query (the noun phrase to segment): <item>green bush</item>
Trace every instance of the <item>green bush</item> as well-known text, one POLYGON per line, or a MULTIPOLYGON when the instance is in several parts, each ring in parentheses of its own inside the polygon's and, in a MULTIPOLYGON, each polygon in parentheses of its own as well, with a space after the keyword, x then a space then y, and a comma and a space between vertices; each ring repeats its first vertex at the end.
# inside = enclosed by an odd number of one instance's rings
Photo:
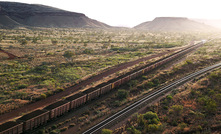
POLYGON ((129 131, 133 134, 141 134, 141 131, 138 130, 133 126, 129 128, 127 128, 127 131, 129 131))
POLYGON ((42 66, 38 66, 34 68, 33 72, 35 73, 44 74, 50 71, 50 68, 46 65, 40 65, 42 66))
POLYGON ((158 131, 158 125, 154 124, 149 124, 147 128, 148 131, 150 132, 154 132, 158 131))
POLYGON ((21 45, 25 45, 29 42, 27 40, 23 39, 21 40, 20 41, 21 45))
POLYGON ((128 91, 127 91, 123 89, 119 89, 117 93, 117 95, 118 99, 122 100, 127 98, 129 94, 128 91))
POLYGON ((179 123, 179 128, 183 131, 185 127, 186 129, 187 125, 187 124, 183 122, 180 124, 179 123))
POLYGON ((94 50, 92 49, 87 49, 87 48, 82 52, 85 54, 93 54, 94 52, 94 50))
POLYGON ((170 95, 169 94, 166 98, 168 99, 166 100, 172 100, 174 98, 170 95))
POLYGON ((60 129, 60 132, 63 132, 67 130, 69 128, 66 127, 64 127, 60 129))
POLYGON ((43 93, 39 96, 43 99, 47 98, 47 95, 43 93))
POLYGON ((128 86, 132 88, 136 86, 138 84, 138 80, 131 80, 128 84, 128 86))
POLYGON ((207 96, 206 96, 199 98, 198 101, 203 107, 206 112, 210 114, 213 113, 215 113, 217 110, 217 105, 216 101, 207 96))
POLYGON ((157 114, 152 112, 153 111, 149 111, 149 112, 144 113, 146 114, 142 114, 144 115, 144 119, 148 120, 153 119, 157 119, 159 121, 158 115, 157 114))
POLYGON ((58 126, 54 124, 51 128, 54 129, 58 128, 56 127, 58 126))
POLYGON ((182 114, 183 110, 183 106, 181 105, 175 105, 171 106, 171 109, 169 109, 169 113, 175 115, 176 116, 180 116, 182 114))
POLYGON ((105 134, 112 134, 113 131, 108 129, 102 129, 102 132, 100 133, 105 134))
POLYGON ((154 83, 150 81, 146 83, 146 85, 149 89, 150 88, 154 87, 154 83))
POLYGON ((75 55, 75 53, 71 51, 67 50, 69 51, 65 51, 63 55, 65 58, 70 59, 75 55))
POLYGON ((28 85, 26 84, 22 84, 18 86, 18 89, 22 89, 27 88, 28 85))

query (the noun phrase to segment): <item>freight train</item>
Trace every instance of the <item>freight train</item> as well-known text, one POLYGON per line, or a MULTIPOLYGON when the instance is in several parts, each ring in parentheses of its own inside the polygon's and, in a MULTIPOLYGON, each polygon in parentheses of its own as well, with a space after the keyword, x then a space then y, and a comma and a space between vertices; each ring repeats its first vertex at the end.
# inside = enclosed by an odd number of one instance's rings
POLYGON ((48 106, 47 106, 43 109, 39 109, 25 115, 24 115, 15 121, 9 121, 1 125, 0 126, 0 134, 19 134, 23 133, 28 132, 58 117, 71 110, 75 109, 80 106, 90 101, 99 97, 104 94, 113 90, 129 81, 150 71, 168 62, 169 61, 176 59, 178 57, 183 55, 205 43, 205 41, 201 41, 201 42, 189 47, 187 47, 171 55, 158 60, 145 66, 125 74, 109 81, 105 83, 103 83, 95 87, 90 88, 82 92, 80 92, 71 96, 70 96, 63 100, 58 101, 48 106))

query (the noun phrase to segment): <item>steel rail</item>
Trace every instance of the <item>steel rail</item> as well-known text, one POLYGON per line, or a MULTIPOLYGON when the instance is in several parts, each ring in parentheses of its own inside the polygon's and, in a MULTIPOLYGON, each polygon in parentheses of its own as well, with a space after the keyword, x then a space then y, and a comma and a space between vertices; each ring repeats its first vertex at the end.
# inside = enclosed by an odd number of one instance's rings
POLYGON ((221 63, 220 63, 213 65, 196 72, 188 75, 166 86, 145 97, 141 99, 127 107, 111 116, 92 127, 83 133, 84 134, 92 134, 96 133, 103 128, 109 124, 123 116, 137 108, 138 108, 144 104, 148 101, 161 94, 168 90, 172 89, 173 88, 178 85, 188 81, 189 80, 204 73, 219 67, 221 66, 221 63))

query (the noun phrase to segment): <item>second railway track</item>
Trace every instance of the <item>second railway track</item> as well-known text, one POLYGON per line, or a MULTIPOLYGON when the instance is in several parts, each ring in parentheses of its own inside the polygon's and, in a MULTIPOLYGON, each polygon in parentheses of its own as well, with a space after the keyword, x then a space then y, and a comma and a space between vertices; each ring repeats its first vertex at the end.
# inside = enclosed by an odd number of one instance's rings
POLYGON ((147 103, 147 102, 156 97, 163 94, 164 93, 181 84, 187 82, 187 81, 196 77, 202 74, 217 68, 221 67, 221 63, 219 63, 214 65, 213 65, 206 68, 202 69, 199 71, 186 76, 158 90, 149 95, 148 95, 136 102, 120 111, 116 113, 110 117, 104 120, 98 124, 92 127, 83 133, 84 134, 92 134, 99 133, 99 132, 101 129, 111 125, 112 124, 118 121, 124 116, 127 116, 134 111, 134 110, 139 108, 147 103))

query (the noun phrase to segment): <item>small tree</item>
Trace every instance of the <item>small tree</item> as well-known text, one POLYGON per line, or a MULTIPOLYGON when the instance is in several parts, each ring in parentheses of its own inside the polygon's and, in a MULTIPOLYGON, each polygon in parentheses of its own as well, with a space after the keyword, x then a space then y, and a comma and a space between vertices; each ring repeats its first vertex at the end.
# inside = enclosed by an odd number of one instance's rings
POLYGON ((82 52, 85 54, 93 54, 94 52, 94 50, 92 49, 87 49, 87 48, 82 52))
POLYGON ((112 130, 106 129, 102 129, 102 134, 112 134, 112 130))
POLYGON ((27 40, 23 39, 21 41, 21 45, 25 45, 29 42, 27 40))
POLYGON ((39 38, 35 37, 32 39, 32 43, 37 43, 38 39, 39 38))
POLYGON ((117 97, 121 100, 126 99, 128 96, 128 91, 127 91, 123 89, 119 89, 117 93, 117 97))
POLYGON ((176 116, 180 116, 182 114, 183 110, 183 106, 179 105, 173 105, 169 111, 169 113, 175 115, 176 116))
POLYGON ((75 54, 75 53, 69 50, 68 51, 64 51, 66 52, 62 55, 69 60, 73 59, 72 58, 75 54))
POLYGON ((133 134, 140 134, 142 133, 133 126, 127 129, 127 130, 131 132, 133 134))
POLYGON ((43 93, 41 95, 42 100, 43 99, 47 98, 47 95, 43 93))
POLYGON ((51 40, 51 41, 53 45, 57 45, 58 41, 54 39, 51 40))

